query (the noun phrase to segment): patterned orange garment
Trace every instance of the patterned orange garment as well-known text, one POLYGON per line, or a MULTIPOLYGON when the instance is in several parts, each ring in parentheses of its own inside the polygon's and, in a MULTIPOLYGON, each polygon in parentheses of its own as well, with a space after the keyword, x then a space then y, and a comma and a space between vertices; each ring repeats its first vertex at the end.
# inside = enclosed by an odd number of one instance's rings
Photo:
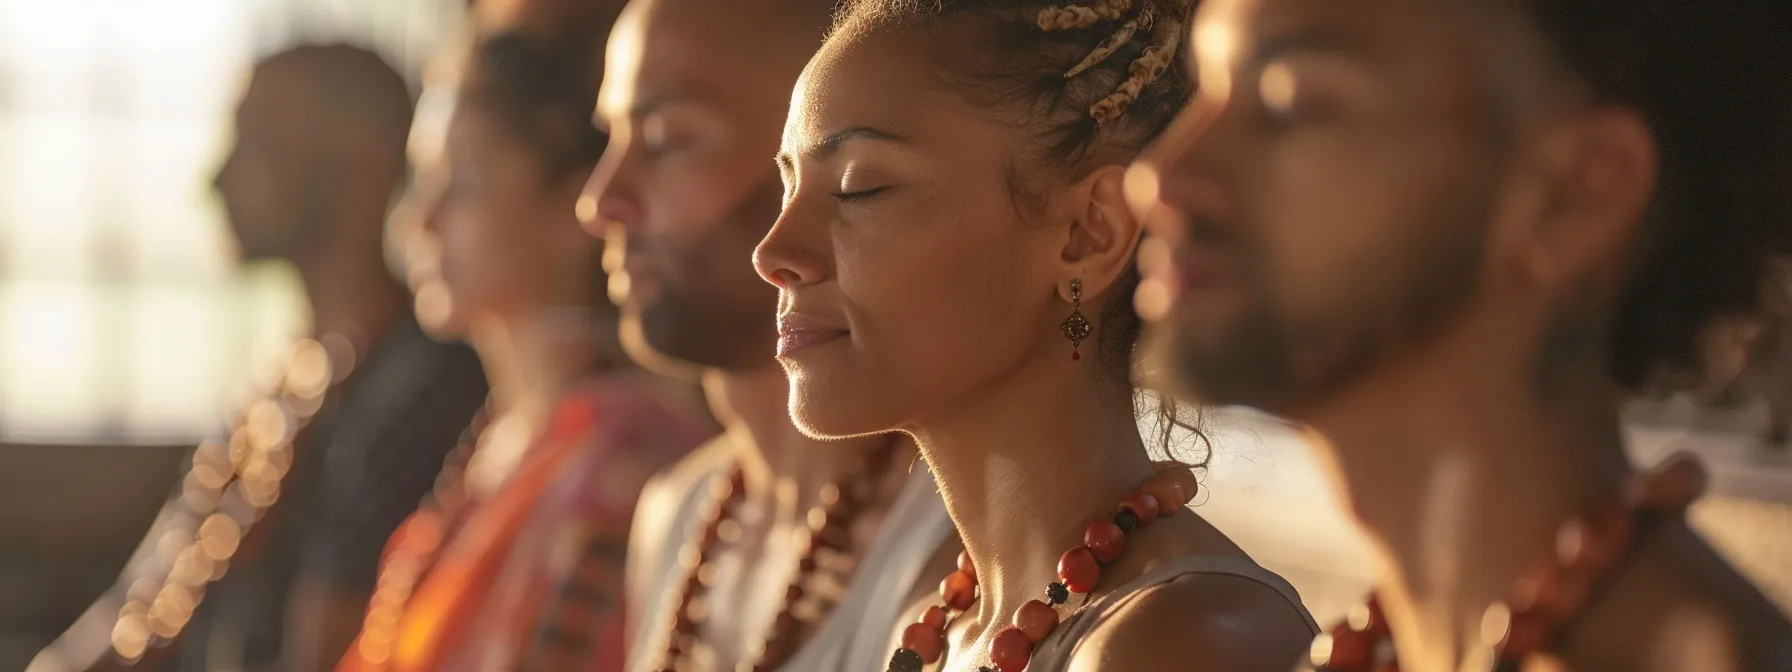
POLYGON ((552 420, 509 479, 487 497, 423 507, 400 527, 387 547, 377 591, 360 636, 337 667, 338 672, 445 672, 457 670, 538 669, 601 672, 621 671, 625 656, 621 589, 625 546, 636 500, 647 479, 709 437, 710 424, 639 378, 617 373, 583 386, 563 397, 552 420))

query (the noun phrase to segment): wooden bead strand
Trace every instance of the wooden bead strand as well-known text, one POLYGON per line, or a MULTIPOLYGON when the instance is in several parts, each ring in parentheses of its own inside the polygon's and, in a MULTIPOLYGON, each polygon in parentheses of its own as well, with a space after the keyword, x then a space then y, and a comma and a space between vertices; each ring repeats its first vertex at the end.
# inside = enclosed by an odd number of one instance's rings
MULTIPOLYGON (((896 441, 893 437, 884 445, 870 452, 862 464, 819 492, 819 505, 808 512, 806 543, 773 623, 746 665, 747 669, 773 671, 798 650, 805 621, 796 615, 800 604, 824 599, 808 589, 822 568, 821 553, 832 553, 845 556, 852 552, 851 528, 856 517, 876 499, 876 484, 889 469, 896 441)), ((711 482, 713 500, 698 538, 685 546, 680 558, 688 573, 674 610, 659 671, 675 672, 695 650, 700 640, 699 633, 711 610, 702 606, 702 598, 713 585, 716 555, 720 545, 735 543, 739 534, 738 509, 745 500, 745 474, 738 465, 711 482)))
MULTIPOLYGON (((1602 579, 1609 576, 1635 548, 1637 540, 1666 516, 1680 516, 1703 488, 1704 473, 1695 461, 1681 458, 1652 473, 1634 477, 1623 498, 1592 513, 1564 522, 1558 529, 1556 551, 1516 583, 1508 600, 1489 606, 1482 619, 1482 643, 1470 653, 1481 661, 1462 669, 1520 670, 1531 656, 1548 649, 1560 632, 1581 610, 1602 579)), ((1311 670, 1322 672, 1399 672, 1396 648, 1377 597, 1351 610, 1346 620, 1316 640, 1310 653, 1311 670)))

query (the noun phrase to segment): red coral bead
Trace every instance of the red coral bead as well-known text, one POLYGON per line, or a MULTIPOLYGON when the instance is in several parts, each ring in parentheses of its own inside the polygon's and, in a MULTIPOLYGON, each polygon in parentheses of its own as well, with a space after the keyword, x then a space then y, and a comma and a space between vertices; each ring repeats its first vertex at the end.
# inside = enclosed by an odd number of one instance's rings
POLYGON ((902 646, 918 654, 924 662, 931 664, 938 661, 943 651, 944 643, 944 635, 943 631, 931 627, 924 623, 915 623, 908 626, 902 634, 902 646))
POLYGON ((975 581, 977 575, 974 565, 967 551, 961 551, 957 559, 957 563, 958 571, 963 573, 975 581))
POLYGON ((1160 505, 1159 515, 1163 517, 1173 516, 1183 506, 1177 502, 1186 503, 1187 500, 1182 497, 1180 487, 1172 483, 1158 482, 1150 482, 1141 486, 1140 490, 1156 499, 1160 505))
POLYGON ((1161 508, 1157 498, 1144 492, 1135 492, 1125 497, 1121 503, 1120 508, 1131 512, 1138 518, 1138 525, 1142 527, 1151 524, 1160 513, 1161 508))
POLYGON ((1504 659, 1521 659, 1544 647, 1548 642, 1551 631, 1541 623, 1530 619, 1516 618, 1511 623, 1506 637, 1495 649, 1504 659))
POLYGON ((1068 551, 1061 557, 1058 566, 1058 576, 1070 590, 1076 593, 1089 593, 1100 578, 1100 567, 1091 551, 1086 547, 1079 546, 1068 551))
POLYGON ((924 613, 920 622, 943 632, 945 629, 948 616, 945 608, 937 605, 928 608, 924 613))
POLYGON ((1198 490, 1198 483, 1188 469, 1178 467, 1154 477, 1141 486, 1140 490, 1151 495, 1158 500, 1161 509, 1160 516, 1172 516, 1191 501, 1198 490))
POLYGON ((962 612, 967 610, 975 600, 976 594, 976 583, 972 578, 962 573, 954 572, 941 581, 940 594, 947 607, 952 610, 962 612))
POLYGON ((1085 532, 1084 539, 1085 545, 1102 564, 1112 563, 1120 557, 1125 547, 1125 534, 1115 523, 1108 519, 1099 519, 1090 523, 1085 532))
MULTIPOLYGON (((1155 482, 1174 484, 1178 491, 1187 499, 1181 500, 1185 503, 1193 498, 1199 492, 1199 481, 1190 467, 1179 465, 1173 465, 1166 470, 1160 472, 1148 481, 1148 483, 1155 482)), ((1160 500, 1160 504, 1165 503, 1160 500)))
POLYGON ((1329 669, 1347 670, 1364 668, 1370 664, 1369 657, 1375 642, 1374 638, 1364 633, 1353 631, 1346 628, 1337 628, 1332 633, 1331 650, 1325 666, 1329 669))
POLYGON ((1375 637, 1384 637, 1390 634, 1391 630, 1377 600, 1370 600, 1366 606, 1368 613, 1368 626, 1364 631, 1375 637))
POLYGON ((1014 613, 1012 624, 1024 634, 1030 641, 1036 644, 1041 641, 1055 629, 1059 622, 1057 612, 1040 600, 1033 600, 1026 603, 1014 613))
POLYGON ((990 650, 991 661, 1003 672, 1022 672, 1027 666, 1032 652, 1033 644, 1024 633, 1016 628, 1010 627, 999 632, 991 643, 990 650))

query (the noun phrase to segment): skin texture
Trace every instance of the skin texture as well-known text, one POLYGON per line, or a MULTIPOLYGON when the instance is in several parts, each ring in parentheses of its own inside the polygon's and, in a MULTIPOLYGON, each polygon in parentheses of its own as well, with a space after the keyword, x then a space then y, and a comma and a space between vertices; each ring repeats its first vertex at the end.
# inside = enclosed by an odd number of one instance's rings
MULTIPOLYGON (((1214 0, 1203 4, 1192 32, 1191 58, 1204 90, 1128 178, 1128 193, 1152 232, 1140 262, 1149 276, 1136 297, 1141 312, 1157 318, 1162 355, 1194 398, 1262 407, 1313 426, 1340 491, 1386 560, 1380 593, 1401 648, 1402 670, 1450 670, 1476 650, 1481 613, 1550 550, 1558 523, 1614 496, 1629 471, 1616 421, 1623 393, 1610 375, 1610 339, 1618 298, 1634 266, 1639 227, 1657 185, 1660 156, 1649 125, 1635 109, 1595 104, 1550 61, 1540 32, 1505 4, 1398 0, 1214 0)), ((1534 669, 1780 669, 1789 663, 1785 618, 1679 521, 1651 536, 1568 631, 1560 656, 1534 669)))
MULTIPOLYGON (((710 603, 735 605, 705 620, 696 660, 701 669, 730 669, 745 660, 769 632, 800 552, 794 540, 823 485, 839 479, 863 451, 886 444, 883 436, 835 443, 818 441, 796 431, 785 408, 786 380, 773 360, 777 291, 759 280, 750 262, 753 249, 778 217, 780 186, 771 162, 792 84, 820 40, 832 6, 825 0, 748 0, 718 4, 706 0, 642 0, 629 4, 612 35, 594 121, 611 134, 611 143, 586 189, 587 230, 605 240, 611 299, 622 309, 622 340, 631 358, 666 374, 699 371, 712 409, 725 428, 723 437, 650 483, 639 505, 641 529, 668 529, 653 513, 672 511, 709 468, 738 463, 746 474, 746 507, 765 514, 741 519, 743 542, 723 547, 714 560, 719 583, 708 590, 710 603)), ((850 533, 861 550, 873 539, 885 509, 907 479, 914 449, 903 441, 868 510, 857 517, 850 533)), ((629 565, 637 569, 674 561, 684 538, 664 536, 631 540, 629 565)), ((923 574, 916 590, 935 586, 942 573, 923 574)), ((636 659, 660 653, 634 650, 636 659)))
MULTIPOLYGON (((778 157, 785 184, 785 210, 754 257, 761 274, 781 289, 780 320, 785 329, 825 336, 808 347, 786 348, 779 358, 791 378, 791 414, 805 431, 824 436, 850 436, 896 429, 914 437, 938 477, 942 494, 977 570, 981 596, 971 611, 951 622, 944 670, 971 670, 987 663, 988 644, 1011 614, 1054 578, 1057 555, 1081 542, 1081 524, 1154 473, 1135 423, 1132 389, 1097 370, 1094 356, 1074 360, 1057 326, 1070 312, 1069 282, 1082 280, 1084 312, 1100 331, 1098 307, 1131 263, 1141 224, 1124 206, 1121 164, 1103 163, 1075 177, 1057 177, 1023 160, 1014 130, 941 84, 927 57, 934 46, 926 36, 891 28, 836 35, 812 60, 795 90, 778 157), (1010 192, 1010 168, 1032 179, 1037 199, 1021 205, 1010 192)), ((1072 661, 1077 669, 1169 669, 1208 659, 1228 669, 1286 670, 1310 636, 1295 610, 1267 587, 1244 588, 1222 600, 1203 599, 1201 581, 1160 586, 1098 629, 1072 661), (1144 648, 1131 646, 1164 616, 1196 631, 1238 632, 1230 638, 1165 637, 1144 648)), ((1133 536, 1123 560, 1104 569, 1098 595, 1177 555, 1242 553, 1193 514, 1179 514, 1133 536)), ((913 613, 938 600, 918 601, 913 613)))

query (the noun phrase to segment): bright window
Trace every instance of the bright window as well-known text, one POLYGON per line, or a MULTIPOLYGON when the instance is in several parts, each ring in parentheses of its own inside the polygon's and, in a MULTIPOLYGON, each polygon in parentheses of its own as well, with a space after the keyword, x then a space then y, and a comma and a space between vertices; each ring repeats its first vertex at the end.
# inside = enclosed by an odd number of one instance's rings
POLYGON ((0 0, 0 440, 160 441, 188 439, 210 428, 248 382, 243 378, 303 329, 303 302, 290 271, 276 268, 239 269, 209 182, 229 142, 229 117, 249 66, 258 58, 290 44, 345 41, 375 48, 412 78, 457 22, 462 0, 0 0))

